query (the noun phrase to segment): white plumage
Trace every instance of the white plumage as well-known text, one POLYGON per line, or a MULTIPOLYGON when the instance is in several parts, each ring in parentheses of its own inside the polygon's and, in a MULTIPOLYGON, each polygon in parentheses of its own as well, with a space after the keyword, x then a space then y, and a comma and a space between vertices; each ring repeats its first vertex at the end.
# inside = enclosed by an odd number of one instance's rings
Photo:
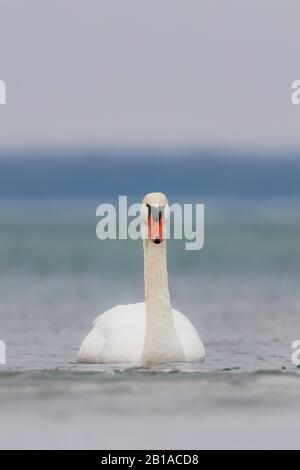
POLYGON ((142 207, 143 221, 143 233, 150 235, 143 240, 144 258, 145 303, 140 303, 125 305, 119 305, 105 312, 94 321, 92 330, 88 334, 81 345, 78 355, 78 361, 88 363, 117 363, 148 364, 194 362, 203 359, 205 355, 205 350, 196 330, 188 319, 181 313, 172 309, 168 285, 166 246, 163 229, 167 213, 169 213, 167 198, 161 193, 151 193, 145 196, 142 207))
MULTIPOLYGON (((146 331, 146 313, 145 302, 126 305, 119 305, 103 313, 94 320, 92 329, 85 338, 81 346, 78 356, 79 362, 94 363, 141 363, 146 331)), ((175 324, 176 331, 184 351, 186 362, 193 362, 201 360, 205 355, 205 350, 203 345, 196 330, 188 319, 181 313, 173 309, 172 311, 175 324)))

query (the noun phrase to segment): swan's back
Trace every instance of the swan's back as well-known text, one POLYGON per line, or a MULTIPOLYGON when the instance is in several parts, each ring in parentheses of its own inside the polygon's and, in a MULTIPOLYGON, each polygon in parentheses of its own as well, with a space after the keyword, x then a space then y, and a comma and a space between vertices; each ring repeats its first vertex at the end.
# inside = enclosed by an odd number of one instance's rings
MULTIPOLYGON (((145 338, 146 326, 146 312, 145 303, 135 303, 137 304, 119 305, 105 312, 96 318, 93 323, 93 327, 84 340, 79 351, 78 358, 78 362, 95 363, 140 363, 141 361, 145 338)), ((177 334, 182 345, 187 362, 194 362, 203 359, 205 354, 205 350, 197 332, 189 320, 181 313, 173 309, 172 311, 177 334)))

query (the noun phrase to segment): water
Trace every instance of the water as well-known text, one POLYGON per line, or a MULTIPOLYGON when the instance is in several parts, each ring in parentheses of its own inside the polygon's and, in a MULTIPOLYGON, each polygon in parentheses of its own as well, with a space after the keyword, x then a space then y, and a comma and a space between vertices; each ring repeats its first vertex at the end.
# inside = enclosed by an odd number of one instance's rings
POLYGON ((0 447, 45 448, 196 447, 271 447, 296 445, 297 420, 300 409, 298 397, 300 381, 299 370, 291 362, 291 342, 300 338, 300 259, 299 242, 300 228, 294 203, 287 207, 284 218, 277 211, 278 205, 264 213, 260 202, 257 217, 254 209, 259 203, 223 204, 224 210, 214 211, 207 208, 204 250, 197 252, 187 252, 181 241, 169 241, 168 248, 170 286, 173 306, 187 315, 198 330, 207 350, 207 359, 203 364, 167 365, 146 370, 122 365, 106 366, 76 365, 76 355, 80 344, 95 317, 113 305, 141 301, 143 297, 143 269, 141 244, 135 241, 98 241, 95 236, 95 201, 47 201, 19 203, 15 201, 1 204, 0 239, 0 336, 7 343, 7 366, 0 368, 0 447))

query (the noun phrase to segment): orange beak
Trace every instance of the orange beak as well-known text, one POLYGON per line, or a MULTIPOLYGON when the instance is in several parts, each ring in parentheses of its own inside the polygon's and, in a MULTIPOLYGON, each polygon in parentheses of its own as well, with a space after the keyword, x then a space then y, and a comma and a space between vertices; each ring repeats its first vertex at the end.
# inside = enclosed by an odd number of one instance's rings
POLYGON ((150 212, 149 218, 148 219, 149 235, 149 239, 156 244, 160 243, 164 240, 163 235, 163 216, 161 212, 159 214, 155 214, 155 216, 150 212))

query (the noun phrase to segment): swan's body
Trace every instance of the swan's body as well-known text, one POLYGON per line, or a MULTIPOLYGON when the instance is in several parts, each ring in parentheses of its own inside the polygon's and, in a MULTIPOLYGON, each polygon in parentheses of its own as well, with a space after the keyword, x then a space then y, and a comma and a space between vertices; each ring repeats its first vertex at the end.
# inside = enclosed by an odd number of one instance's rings
MULTIPOLYGON (((135 303, 137 304, 119 305, 105 312, 96 318, 93 323, 93 327, 82 343, 79 353, 79 358, 80 362, 93 363, 141 363, 145 339, 146 327, 146 312, 145 303, 135 303)), ((189 320, 181 313, 173 309, 172 312, 176 331, 183 348, 184 354, 184 362, 194 362, 199 360, 204 357, 205 353, 204 347, 199 337, 197 332, 189 320)))
POLYGON ((160 193, 152 193, 144 197, 143 203, 149 207, 149 213, 146 226, 149 231, 149 238, 143 240, 144 257, 145 303, 141 303, 117 306, 105 312, 94 320, 93 328, 83 341, 78 356, 78 361, 88 363, 134 363, 145 364, 169 362, 194 362, 203 359, 205 355, 205 350, 196 330, 188 319, 182 314, 171 307, 169 291, 166 255, 166 242, 163 238, 162 231, 163 220, 162 209, 167 203, 166 197, 160 193))

